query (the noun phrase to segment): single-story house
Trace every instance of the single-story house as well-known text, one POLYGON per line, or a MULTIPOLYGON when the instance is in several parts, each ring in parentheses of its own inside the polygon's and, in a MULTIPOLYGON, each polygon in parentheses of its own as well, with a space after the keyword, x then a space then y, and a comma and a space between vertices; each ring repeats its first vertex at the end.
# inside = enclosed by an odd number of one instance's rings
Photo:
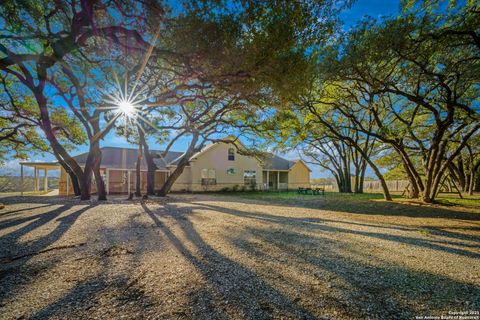
MULTIPOLYGON (((188 165, 172 187, 171 191, 201 191, 238 190, 255 188, 259 190, 277 190, 296 189, 300 187, 308 187, 310 183, 310 168, 301 160, 288 160, 272 154, 262 159, 238 151, 246 148, 239 142, 235 147, 230 143, 219 142, 207 145, 202 150, 191 157, 188 165)), ((135 191, 137 148, 102 147, 101 171, 106 185, 107 193, 112 194, 129 193, 135 191)), ((163 152, 158 150, 151 150, 157 168, 155 178, 155 189, 159 190, 175 167, 184 152, 169 151, 162 157, 163 152)), ((73 191, 68 174, 57 164, 57 168, 61 170, 59 188, 59 195, 72 195, 73 191)), ((146 159, 142 159, 140 180, 143 192, 146 192, 147 172, 146 159)), ((86 164, 87 152, 74 157, 80 165, 86 164)), ((22 165, 36 167, 34 162, 23 162, 22 165)), ((92 188, 95 193, 94 182, 92 188)))

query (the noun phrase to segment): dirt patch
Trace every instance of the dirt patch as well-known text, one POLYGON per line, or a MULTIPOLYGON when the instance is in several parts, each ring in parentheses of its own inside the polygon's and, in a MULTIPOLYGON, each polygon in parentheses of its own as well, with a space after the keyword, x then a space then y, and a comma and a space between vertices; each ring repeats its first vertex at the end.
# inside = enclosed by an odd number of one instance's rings
POLYGON ((362 319, 367 318, 390 319, 410 319, 415 316, 447 314, 449 310, 476 310, 480 309, 480 219, 475 215, 455 211, 448 215, 448 210, 371 202, 335 206, 322 200, 308 208, 288 203, 275 204, 260 200, 216 195, 176 195, 167 199, 154 199, 132 202, 114 199, 106 203, 69 201, 35 197, 12 201, 0 213, 0 245, 2 249, 0 271, 0 313, 4 319, 31 318, 88 318, 223 319, 228 318, 273 319, 362 319))

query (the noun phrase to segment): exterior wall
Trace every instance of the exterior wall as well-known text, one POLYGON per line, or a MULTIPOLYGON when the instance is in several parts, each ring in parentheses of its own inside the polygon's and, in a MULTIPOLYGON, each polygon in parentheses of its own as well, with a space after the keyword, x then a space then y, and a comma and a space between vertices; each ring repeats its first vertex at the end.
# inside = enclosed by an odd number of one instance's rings
MULTIPOLYGON (((109 169, 108 180, 109 187, 108 188, 108 193, 112 194, 127 193, 128 191, 128 171, 124 170, 109 169)), ((134 178, 133 181, 135 181, 134 178)))
POLYGON ((167 178, 167 174, 166 172, 156 171, 155 174, 155 191, 159 191, 165 182, 167 178))
MULTIPOLYGON (((262 190, 267 188, 266 183, 267 183, 266 176, 269 174, 270 189, 286 189, 295 189, 299 187, 310 187, 310 172, 307 166, 303 162, 299 161, 292 167, 290 171, 280 171, 280 184, 277 186, 277 171, 265 172, 258 161, 255 157, 240 155, 235 148, 235 159, 232 161, 228 159, 228 149, 233 147, 231 144, 219 143, 206 150, 202 153, 187 166, 172 187, 172 191, 217 191, 227 188, 231 189, 235 187, 240 189, 245 188, 244 175, 244 170, 254 170, 256 173, 256 188, 262 190), (215 170, 216 183, 208 186, 202 185, 202 169, 211 169, 215 170), (229 168, 235 168, 235 174, 226 173, 229 168)), ((124 178, 124 170, 109 169, 109 193, 127 193, 128 189, 128 185, 124 178)), ((59 194, 63 196, 67 196, 67 174, 62 167, 59 182, 59 194)), ((157 171, 155 179, 155 189, 159 190, 167 178, 166 172, 157 171)), ((133 193, 135 189, 135 170, 130 170, 130 189, 133 193)), ((142 192, 146 192, 146 171, 142 171, 141 176, 142 192)), ((69 184, 68 195, 74 194, 71 184, 69 184)), ((95 192, 95 185, 92 185, 92 192, 95 192)), ((176 167, 172 167, 169 172, 173 172, 176 167)))
MULTIPOLYGON (((62 196, 74 196, 74 190, 70 180, 68 183, 67 183, 67 178, 69 181, 69 177, 65 170, 64 171, 63 166, 60 170, 59 187, 59 195, 62 196), (68 194, 67 191, 67 185, 68 184, 68 194)), ((92 177, 91 194, 96 193, 96 185, 94 179, 92 177)), ((105 175, 105 169, 101 169, 100 172, 101 174, 105 175)))
POLYGON ((191 161, 189 171, 186 170, 175 183, 173 190, 176 191, 186 190, 191 191, 214 191, 237 186, 240 188, 244 185, 244 170, 254 170, 256 173, 256 188, 262 187, 263 181, 262 168, 259 161, 256 158, 239 154, 235 148, 235 159, 232 161, 228 159, 228 148, 234 148, 231 144, 220 143, 211 147, 199 155, 197 159, 191 161), (215 169, 216 184, 207 186, 202 186, 202 169, 215 169), (230 167, 235 169, 235 174, 228 174, 227 171, 230 167))
POLYGON ((300 161, 298 161, 290 170, 288 176, 288 188, 291 189, 295 189, 299 187, 310 187, 310 172, 307 166, 300 161))
MULTIPOLYGON (((62 196, 66 196, 67 194, 67 175, 66 171, 62 167, 60 171, 59 188, 59 195, 62 196)), ((74 193, 74 191, 70 183, 69 186, 68 195, 73 195, 74 193)))
MULTIPOLYGON (((192 191, 191 184, 191 167, 187 165, 182 173, 177 179, 174 183, 171 189, 171 191, 192 191)), ((174 171, 176 167, 172 167, 170 172, 174 171)))

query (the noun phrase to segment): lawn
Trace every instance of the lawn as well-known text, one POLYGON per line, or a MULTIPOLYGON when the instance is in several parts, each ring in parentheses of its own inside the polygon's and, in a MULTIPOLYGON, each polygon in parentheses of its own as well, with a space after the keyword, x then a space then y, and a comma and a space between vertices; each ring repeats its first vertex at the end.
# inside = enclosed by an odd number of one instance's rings
MULTIPOLYGON (((365 206, 368 210, 377 211, 390 206, 384 199, 383 194, 379 193, 373 193, 353 194, 333 192, 326 192, 325 195, 309 195, 299 194, 293 190, 286 192, 242 192, 230 193, 230 195, 247 199, 254 199, 267 202, 280 203, 310 207, 319 207, 332 210, 341 209, 357 211, 365 206), (384 202, 383 204, 373 205, 373 201, 384 202)), ((449 209, 456 210, 474 212, 480 212, 480 194, 470 196, 466 196, 462 199, 456 194, 441 193, 438 197, 433 205, 425 205, 415 200, 410 200, 406 199, 399 194, 392 194, 392 198, 396 204, 410 204, 421 205, 433 208, 439 208, 456 207, 449 209)), ((399 206, 394 207, 399 209, 399 206)))
POLYGON ((470 207, 434 205, 426 206, 397 199, 393 204, 382 201, 380 195, 347 195, 305 196, 292 193, 239 193, 235 194, 208 194, 174 195, 166 199, 128 202, 122 197, 103 203, 68 200, 52 197, 8 197, 1 200, 7 205, 0 213, 0 313, 4 319, 33 318, 73 319, 78 318, 219 319, 411 319, 416 316, 447 315, 449 310, 478 310, 480 306, 480 210, 470 207))

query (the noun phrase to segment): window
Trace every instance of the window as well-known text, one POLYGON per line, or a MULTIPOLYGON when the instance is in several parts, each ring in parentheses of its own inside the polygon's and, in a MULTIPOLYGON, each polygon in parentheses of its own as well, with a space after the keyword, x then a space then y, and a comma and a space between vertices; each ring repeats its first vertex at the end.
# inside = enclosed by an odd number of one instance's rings
POLYGON ((256 185, 256 171, 254 170, 244 170, 244 181, 245 185, 248 185, 252 186, 256 185))
POLYGON ((229 148, 228 151, 228 160, 230 161, 234 161, 235 159, 235 152, 234 148, 229 148))
POLYGON ((216 177, 215 170, 213 169, 202 169, 201 174, 201 183, 203 186, 214 185, 216 184, 216 177))
POLYGON ((230 175, 235 175, 236 173, 236 169, 234 168, 228 168, 227 170, 227 174, 230 175))

